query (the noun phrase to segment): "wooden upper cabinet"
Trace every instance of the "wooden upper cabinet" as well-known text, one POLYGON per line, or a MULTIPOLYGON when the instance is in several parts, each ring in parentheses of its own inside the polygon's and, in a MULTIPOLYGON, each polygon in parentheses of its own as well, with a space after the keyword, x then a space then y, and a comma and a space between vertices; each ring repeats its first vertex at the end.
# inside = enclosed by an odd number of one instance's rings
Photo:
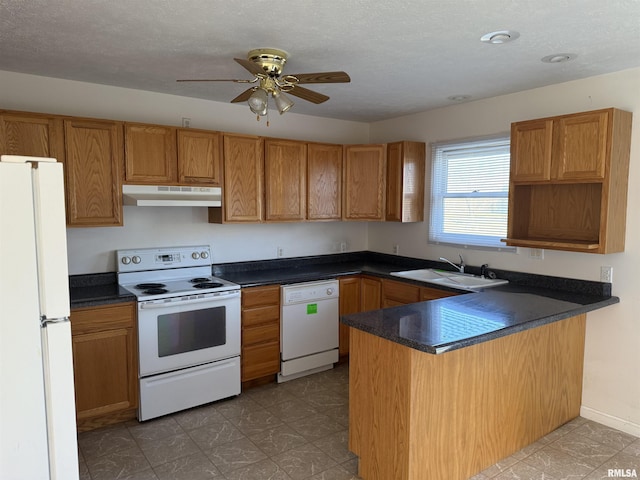
POLYGON ((67 225, 72 226, 107 226, 122 225, 122 196, 121 192, 123 155, 123 127, 121 122, 73 119, 64 120, 65 143, 66 147, 65 161, 65 188, 67 208, 67 225))
POLYGON ((415 222, 423 221, 424 217, 425 146, 424 142, 415 142, 404 141, 387 144, 386 212, 386 221, 415 222))
POLYGON ((348 145, 344 147, 343 168, 343 220, 384 220, 386 163, 386 144, 372 144, 370 145, 348 145))
POLYGON ((306 217, 306 190, 307 158, 307 144, 303 142, 273 139, 265 139, 265 157, 264 162, 266 207, 265 217, 267 221, 303 221, 306 217))
POLYGON ((157 125, 125 123, 125 182, 135 184, 149 184, 153 185, 177 183, 176 128, 157 125))
POLYGON ((63 122, 61 117, 41 115, 17 112, 0 112, 0 154, 7 155, 18 155, 56 158, 60 161, 64 160, 64 143, 63 122))
POLYGON ((217 214, 219 209, 209 208, 209 222, 216 222, 220 221, 245 223, 250 222, 260 222, 264 220, 263 203, 263 183, 264 157, 263 153, 264 145, 263 139, 256 136, 223 134, 223 153, 224 175, 223 200, 224 218, 219 218, 217 214))
POLYGON ((187 129, 177 129, 177 140, 178 182, 184 184, 198 184, 218 186, 222 185, 222 159, 222 135, 218 132, 187 129))
POLYGON ((605 175, 605 166, 607 159, 607 141, 609 133, 608 126, 610 119, 609 111, 598 112, 560 117, 554 125, 554 149, 555 157, 553 163, 555 170, 551 175, 559 180, 602 180, 605 175))
POLYGON ((511 125, 511 177, 513 181, 547 181, 551 179, 551 170, 553 121, 544 119, 515 123, 511 125))
POLYGON ((507 245, 605 254, 624 251, 626 222, 626 212, 632 117, 631 113, 611 108, 602 110, 516 123, 512 125, 511 164, 507 245))
POLYGON ((342 145, 310 143, 307 146, 307 220, 341 220, 342 167, 342 145))
POLYGON ((607 155, 610 115, 610 110, 604 110, 536 120, 519 122, 512 124, 511 133, 511 179, 516 182, 555 181, 598 181, 604 179, 607 155))

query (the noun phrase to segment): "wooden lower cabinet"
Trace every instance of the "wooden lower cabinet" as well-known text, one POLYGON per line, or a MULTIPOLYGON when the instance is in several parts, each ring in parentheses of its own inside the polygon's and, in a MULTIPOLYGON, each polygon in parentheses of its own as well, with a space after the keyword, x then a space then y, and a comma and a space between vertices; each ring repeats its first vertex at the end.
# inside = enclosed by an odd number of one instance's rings
MULTIPOLYGON (((361 280, 358 275, 353 277, 343 277, 339 279, 339 312, 340 316, 360 312, 360 298, 361 280)), ((339 356, 343 357, 349 354, 349 337, 350 327, 340 322, 339 325, 339 356)))
POLYGON ((280 369, 280 285, 269 285, 265 286, 242 288, 242 306, 241 373, 241 381, 245 382, 277 374, 280 369))
POLYGON ((362 312, 372 310, 380 309, 382 305, 382 281, 380 278, 364 276, 361 279, 360 304, 360 311, 362 312))
POLYGON ((77 425, 79 431, 85 431, 126 420, 135 418, 138 405, 138 369, 136 315, 136 303, 131 303, 72 309, 71 316, 77 425))

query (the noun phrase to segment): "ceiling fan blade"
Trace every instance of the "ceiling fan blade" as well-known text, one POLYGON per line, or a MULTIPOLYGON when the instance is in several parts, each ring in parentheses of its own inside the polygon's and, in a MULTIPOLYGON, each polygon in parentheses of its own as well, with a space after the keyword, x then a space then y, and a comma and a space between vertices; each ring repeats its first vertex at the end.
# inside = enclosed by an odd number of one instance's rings
POLYGON ((298 79, 298 84, 323 83, 347 83, 351 80, 349 76, 346 72, 340 71, 333 72, 324 72, 312 73, 296 74, 290 75, 298 79))
POLYGON ((245 59, 235 58, 233 59, 247 70, 254 75, 256 75, 260 74, 264 75, 265 73, 261 66, 251 61, 245 59))
POLYGON ((239 95, 233 99, 232 98, 231 103, 236 103, 240 102, 247 101, 252 94, 254 90, 254 88, 253 87, 246 90, 239 95))
POLYGON ((178 82, 224 82, 247 83, 252 83, 255 81, 254 80, 232 79, 179 79, 175 81, 178 82))
POLYGON ((330 97, 327 96, 300 86, 297 86, 285 92, 288 94, 290 94, 313 103, 315 104, 319 104, 329 100, 330 97))

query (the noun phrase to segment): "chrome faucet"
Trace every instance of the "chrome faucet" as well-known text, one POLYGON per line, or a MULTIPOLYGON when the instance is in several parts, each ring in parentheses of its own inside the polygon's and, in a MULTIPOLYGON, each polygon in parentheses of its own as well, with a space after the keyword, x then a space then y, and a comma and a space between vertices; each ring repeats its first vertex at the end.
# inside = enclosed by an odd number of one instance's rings
POLYGON ((444 261, 448 263, 457 269, 460 273, 464 273, 465 265, 464 260, 461 254, 459 256, 460 260, 460 264, 459 266, 455 264, 449 260, 443 257, 440 257, 439 260, 444 261))

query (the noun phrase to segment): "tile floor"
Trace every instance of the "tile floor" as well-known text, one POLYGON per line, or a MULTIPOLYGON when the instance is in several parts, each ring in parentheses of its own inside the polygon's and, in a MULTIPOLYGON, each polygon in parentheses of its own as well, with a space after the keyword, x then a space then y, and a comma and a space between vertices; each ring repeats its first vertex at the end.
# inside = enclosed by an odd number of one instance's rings
MULTIPOLYGON (((348 408, 348 365, 341 365, 334 369, 278 385, 272 384, 249 390, 238 397, 142 423, 134 421, 79 434, 80 480, 203 480, 207 479, 232 480, 357 480, 357 458, 347 450, 348 408)), ((578 417, 542 439, 474 476, 473 480, 497 479, 546 480, 611 478, 607 469, 634 469, 640 477, 640 439, 578 417)))

